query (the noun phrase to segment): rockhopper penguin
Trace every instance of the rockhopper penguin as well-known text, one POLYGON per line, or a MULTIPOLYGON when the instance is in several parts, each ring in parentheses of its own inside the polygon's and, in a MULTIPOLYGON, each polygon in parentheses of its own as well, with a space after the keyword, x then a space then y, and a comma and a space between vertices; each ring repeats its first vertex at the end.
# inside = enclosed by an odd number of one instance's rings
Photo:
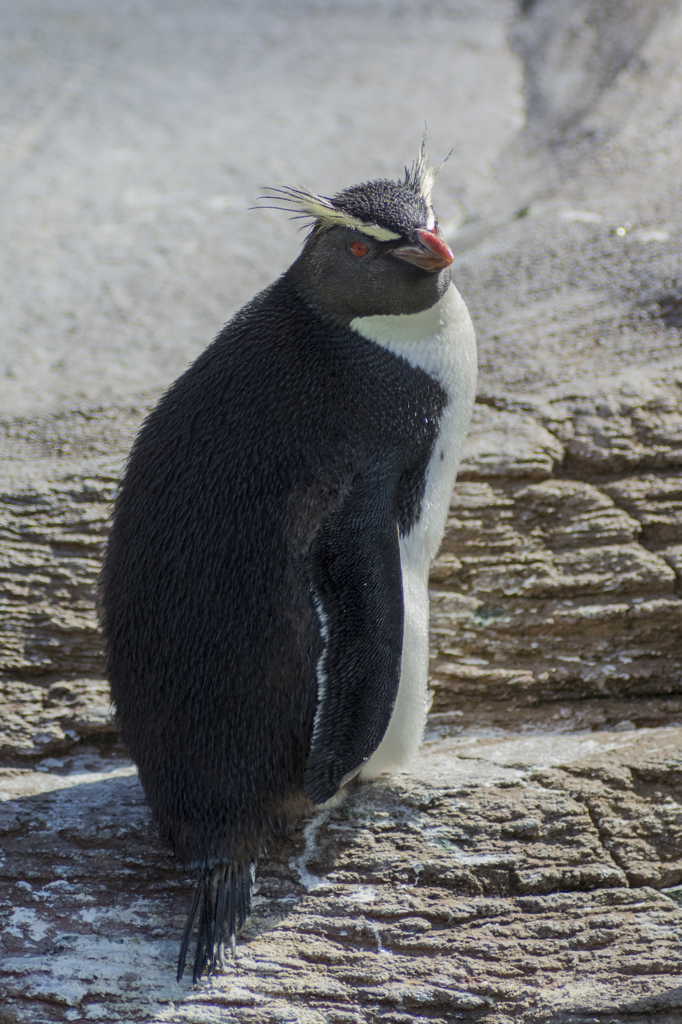
POLYGON ((428 565, 438 549, 474 398, 476 366, 474 331, 465 304, 451 281, 452 253, 440 235, 430 199, 433 178, 423 145, 417 160, 401 181, 378 180, 350 187, 330 199, 287 186, 268 197, 313 222, 300 256, 282 276, 245 306, 161 399, 135 440, 118 497, 102 575, 101 605, 110 685, 118 721, 162 835, 185 865, 198 873, 198 884, 181 947, 177 978, 181 978, 197 914, 199 919, 194 978, 216 967, 248 914, 256 861, 270 838, 283 834, 302 813, 331 799, 350 779, 374 777, 408 763, 421 742, 427 711, 428 565))

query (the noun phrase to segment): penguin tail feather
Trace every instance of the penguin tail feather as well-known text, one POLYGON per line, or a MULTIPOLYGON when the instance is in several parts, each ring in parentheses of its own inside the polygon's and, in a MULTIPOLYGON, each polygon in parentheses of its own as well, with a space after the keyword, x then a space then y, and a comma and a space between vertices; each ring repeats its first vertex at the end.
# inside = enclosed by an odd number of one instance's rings
POLYGON ((252 890, 255 879, 256 862, 244 864, 222 864, 200 869, 193 901, 183 934, 178 962, 177 981, 181 980, 184 972, 187 955, 197 916, 199 920, 193 975, 194 985, 204 972, 211 973, 222 965, 226 943, 234 954, 236 946, 235 934, 245 922, 250 912, 252 890))

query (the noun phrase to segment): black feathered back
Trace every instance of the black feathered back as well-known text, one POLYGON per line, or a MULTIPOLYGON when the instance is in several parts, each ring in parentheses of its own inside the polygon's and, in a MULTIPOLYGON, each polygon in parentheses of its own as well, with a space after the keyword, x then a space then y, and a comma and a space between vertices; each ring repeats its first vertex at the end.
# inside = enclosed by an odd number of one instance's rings
MULTIPOLYGON (((316 669, 324 645, 312 581, 336 578, 313 571, 316 550, 335 550, 333 538, 322 543, 327 522, 331 531, 348 497, 360 487, 382 489, 395 530, 407 531, 418 516, 426 471, 446 397, 436 382, 401 358, 312 312, 286 275, 249 304, 172 387, 146 421, 133 448, 116 506, 102 577, 103 623, 111 690, 121 728, 162 834, 185 863, 197 867, 254 862, 268 836, 280 833, 308 802, 304 786, 318 696, 316 669)), ((400 605, 384 617, 394 695, 400 667, 402 614, 400 605)), ((372 750, 357 746, 356 758, 370 756, 389 720, 393 701, 388 699, 372 750)), ((308 777, 309 793, 325 788, 308 777)), ((329 603, 342 614, 344 599, 329 603)))

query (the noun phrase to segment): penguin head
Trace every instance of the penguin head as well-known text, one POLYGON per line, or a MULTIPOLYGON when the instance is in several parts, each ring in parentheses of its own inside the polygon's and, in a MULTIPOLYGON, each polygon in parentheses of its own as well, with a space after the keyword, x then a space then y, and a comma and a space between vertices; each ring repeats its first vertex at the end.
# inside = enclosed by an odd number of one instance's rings
POLYGON ((355 185, 330 198, 289 187, 271 191, 270 197, 286 201, 297 216, 313 219, 313 226, 300 255, 287 273, 304 299, 321 314, 346 324, 358 316, 415 314, 435 305, 448 288, 453 254, 441 236, 431 202, 432 172, 427 163, 425 146, 423 142, 418 159, 401 181, 382 179, 355 185))

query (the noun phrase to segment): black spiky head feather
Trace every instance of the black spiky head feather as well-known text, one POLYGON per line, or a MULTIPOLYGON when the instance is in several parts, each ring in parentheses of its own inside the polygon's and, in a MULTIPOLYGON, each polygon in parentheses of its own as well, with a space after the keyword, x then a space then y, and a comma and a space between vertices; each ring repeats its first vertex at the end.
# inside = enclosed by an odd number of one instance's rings
POLYGON ((289 205, 270 207, 293 212, 293 219, 301 218, 313 222, 313 232, 323 231, 336 226, 352 227, 383 241, 413 238, 416 227, 434 229, 435 218, 431 205, 431 195, 434 173, 428 162, 424 137, 417 159, 410 169, 406 167, 403 180, 378 179, 352 186, 331 197, 318 196, 305 188, 285 185, 280 188, 267 189, 268 194, 260 198, 289 205))

